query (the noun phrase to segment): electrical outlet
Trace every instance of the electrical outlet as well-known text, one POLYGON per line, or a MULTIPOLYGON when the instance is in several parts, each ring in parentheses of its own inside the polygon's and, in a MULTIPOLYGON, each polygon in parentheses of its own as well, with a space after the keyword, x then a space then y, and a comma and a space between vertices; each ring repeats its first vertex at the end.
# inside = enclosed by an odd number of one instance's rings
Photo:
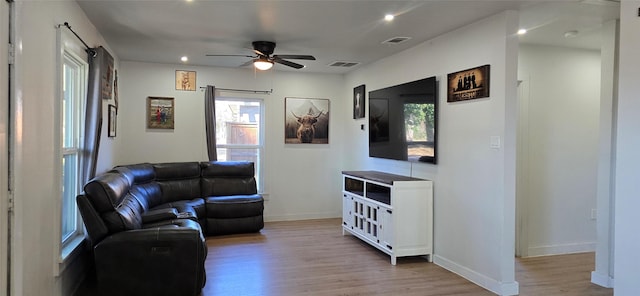
POLYGON ((597 209, 591 209, 591 220, 596 220, 597 218, 597 209))

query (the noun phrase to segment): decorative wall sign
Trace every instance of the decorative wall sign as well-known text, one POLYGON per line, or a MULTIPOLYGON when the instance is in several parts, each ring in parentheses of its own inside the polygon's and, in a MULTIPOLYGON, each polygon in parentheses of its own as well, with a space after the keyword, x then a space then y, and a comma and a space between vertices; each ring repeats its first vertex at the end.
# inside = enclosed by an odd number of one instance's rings
POLYGON ((147 129, 174 129, 174 116, 175 112, 174 105, 174 98, 162 97, 147 97, 147 129))
POLYGON ((354 88, 353 101, 354 99, 353 112, 353 118, 355 119, 364 118, 365 116, 365 85, 361 85, 359 86, 354 88))
POLYGON ((108 107, 108 137, 116 137, 116 133, 117 115, 117 107, 115 106, 110 104, 108 107))
POLYGON ((448 73, 447 94, 447 102, 453 102, 476 99, 487 97, 489 97, 490 83, 490 65, 485 65, 465 70, 449 74, 448 73))
POLYGON ((114 102, 116 110, 117 112, 118 104, 118 73, 116 68, 114 71, 113 94, 114 102))
POLYGON ((101 86, 100 88, 101 98, 105 100, 110 100, 112 97, 113 78, 114 64, 114 60, 113 58, 106 49, 103 49, 104 54, 102 57, 100 72, 100 79, 101 86))
POLYGON ((196 89, 196 72, 194 71, 176 70, 175 73, 176 90, 193 91, 197 90, 196 89))
POLYGON ((302 143, 317 144, 328 144, 329 136, 329 105, 330 101, 326 99, 287 98, 285 98, 285 143, 290 144, 298 144, 302 143))

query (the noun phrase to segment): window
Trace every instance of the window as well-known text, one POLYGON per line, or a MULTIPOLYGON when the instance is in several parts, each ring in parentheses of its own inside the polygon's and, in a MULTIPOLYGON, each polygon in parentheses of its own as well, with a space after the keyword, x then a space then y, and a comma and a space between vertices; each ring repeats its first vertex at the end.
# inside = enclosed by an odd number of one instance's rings
POLYGON ((256 170, 256 179, 259 192, 263 192, 262 167, 262 157, 264 133, 263 129, 264 111, 263 101, 258 99, 240 99, 216 98, 216 139, 218 160, 223 161, 234 161, 241 160, 254 162, 256 170))
POLYGON ((84 123, 84 103, 86 98, 87 70, 87 63, 80 59, 74 54, 65 50, 62 59, 62 75, 61 130, 62 174, 61 223, 61 254, 63 259, 75 246, 77 239, 82 237, 82 224, 76 204, 76 197, 80 191, 81 185, 80 146, 84 123))

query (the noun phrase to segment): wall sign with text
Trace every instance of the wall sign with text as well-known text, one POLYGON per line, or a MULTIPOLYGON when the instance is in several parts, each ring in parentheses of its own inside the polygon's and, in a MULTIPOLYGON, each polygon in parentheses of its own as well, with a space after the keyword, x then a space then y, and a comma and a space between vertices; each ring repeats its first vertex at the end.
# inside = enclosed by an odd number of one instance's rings
POLYGON ((448 74, 447 91, 447 102, 455 102, 489 97, 490 65, 485 65, 465 70, 448 74))

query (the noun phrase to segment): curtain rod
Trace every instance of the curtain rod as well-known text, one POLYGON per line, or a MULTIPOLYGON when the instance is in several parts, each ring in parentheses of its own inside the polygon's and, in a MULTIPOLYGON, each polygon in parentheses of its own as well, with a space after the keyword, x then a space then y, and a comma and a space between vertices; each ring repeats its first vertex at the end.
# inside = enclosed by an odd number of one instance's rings
POLYGON ((68 22, 63 23, 65 24, 58 24, 57 27, 59 28, 63 26, 67 27, 83 44, 86 48, 86 52, 92 55, 92 57, 96 57, 97 53, 93 48, 89 47, 85 41, 74 31, 72 29, 68 22))
MULTIPOLYGON (((216 90, 232 92, 252 93, 257 94, 265 94, 269 95, 272 94, 273 90, 274 89, 266 90, 255 90, 239 89, 219 88, 215 88, 216 90)), ((200 87, 201 91, 202 90, 206 89, 206 87, 200 87)))

